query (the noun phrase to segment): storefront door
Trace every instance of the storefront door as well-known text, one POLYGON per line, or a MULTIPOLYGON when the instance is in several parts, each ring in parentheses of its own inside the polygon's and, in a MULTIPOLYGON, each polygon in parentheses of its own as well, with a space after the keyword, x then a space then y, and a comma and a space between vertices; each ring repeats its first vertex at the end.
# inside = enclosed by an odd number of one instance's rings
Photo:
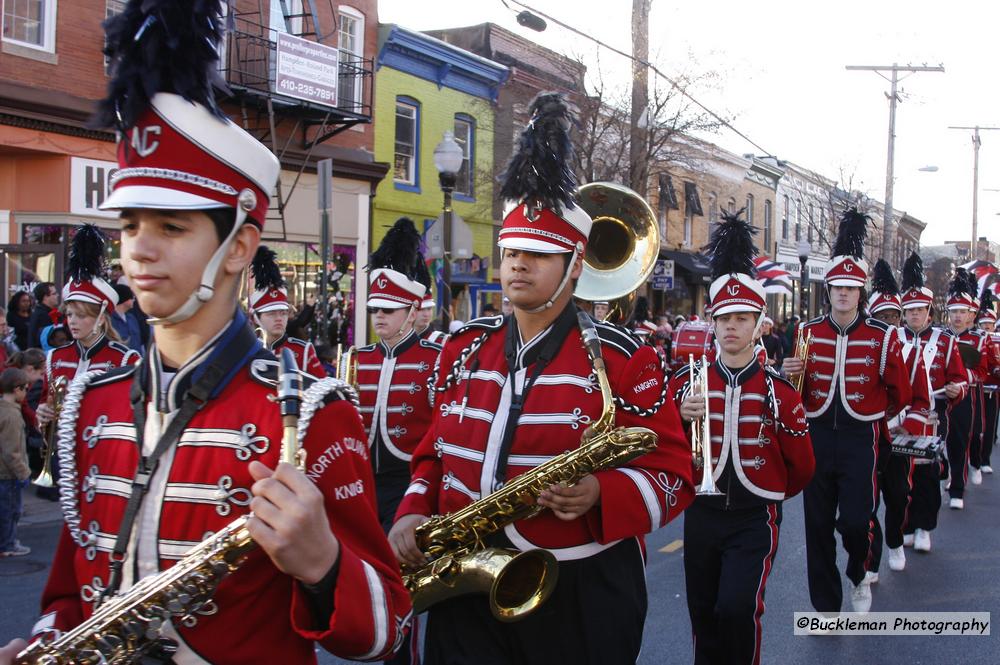
POLYGON ((0 276, 0 287, 5 295, 4 305, 17 290, 31 290, 35 284, 43 282, 53 282, 61 289, 63 270, 63 249, 61 244, 14 244, 4 245, 0 244, 0 255, 3 259, 3 270, 0 276))

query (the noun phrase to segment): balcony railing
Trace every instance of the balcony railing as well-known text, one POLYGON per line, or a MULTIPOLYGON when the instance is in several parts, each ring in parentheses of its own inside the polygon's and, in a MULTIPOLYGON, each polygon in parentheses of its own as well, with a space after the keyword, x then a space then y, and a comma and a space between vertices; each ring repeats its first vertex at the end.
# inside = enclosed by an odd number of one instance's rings
POLYGON ((338 77, 336 101, 332 104, 306 101, 284 94, 276 88, 277 32, 260 22, 260 14, 255 13, 235 16, 235 28, 228 34, 222 59, 222 73, 234 94, 262 100, 270 98, 277 109, 299 108, 307 112, 330 114, 330 119, 351 124, 370 121, 372 113, 373 61, 344 51, 338 51, 338 77))

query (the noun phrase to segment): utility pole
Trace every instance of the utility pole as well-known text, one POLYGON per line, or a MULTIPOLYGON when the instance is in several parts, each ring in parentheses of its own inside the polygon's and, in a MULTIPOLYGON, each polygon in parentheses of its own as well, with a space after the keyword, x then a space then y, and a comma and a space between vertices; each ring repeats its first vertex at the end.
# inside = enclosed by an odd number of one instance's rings
POLYGON ((893 64, 891 66, 869 65, 848 65, 845 69, 853 71, 874 71, 885 78, 884 72, 890 72, 891 92, 887 95, 890 105, 888 136, 888 153, 887 158, 883 226, 882 256, 888 259, 890 252, 894 219, 893 218, 894 155, 896 105, 899 100, 897 91, 898 77, 899 72, 944 72, 944 65, 932 66, 923 65, 917 66, 893 64))
POLYGON ((629 186, 645 199, 648 186, 648 167, 646 151, 648 128, 653 121, 648 115, 648 44, 649 16, 652 0, 632 0, 632 74, 629 155, 630 159, 629 178, 629 186))
POLYGON ((978 177, 979 151, 981 144, 980 132, 988 130, 1000 130, 1000 127, 983 127, 978 126, 949 126, 949 129, 964 130, 969 130, 973 131, 972 140, 974 151, 973 190, 972 231, 970 250, 970 260, 974 261, 978 259, 978 177))

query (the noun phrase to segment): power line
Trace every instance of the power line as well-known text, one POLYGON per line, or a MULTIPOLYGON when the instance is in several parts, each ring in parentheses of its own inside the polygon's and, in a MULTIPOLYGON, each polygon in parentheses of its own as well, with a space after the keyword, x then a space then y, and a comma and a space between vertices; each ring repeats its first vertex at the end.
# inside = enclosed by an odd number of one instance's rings
MULTIPOLYGON (((671 85, 677 91, 721 124, 765 155, 774 154, 761 146, 686 91, 675 79, 669 76, 647 60, 636 57, 594 37, 554 17, 517 0, 509 1, 528 10, 575 34, 585 38, 619 55, 648 68, 671 85)), ((506 6, 507 2, 503 0, 499 0, 506 6)))

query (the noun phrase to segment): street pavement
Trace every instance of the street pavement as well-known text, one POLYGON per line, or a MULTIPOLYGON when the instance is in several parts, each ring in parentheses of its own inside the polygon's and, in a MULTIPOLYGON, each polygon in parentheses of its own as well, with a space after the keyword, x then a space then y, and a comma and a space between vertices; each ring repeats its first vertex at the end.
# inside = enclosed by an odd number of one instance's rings
MULTIPOLYGON (((800 496, 785 503, 778 554, 767 587, 763 634, 762 663, 774 663, 914 665, 995 665, 1000 662, 1000 650, 994 637, 920 636, 793 636, 793 611, 811 611, 807 589, 803 517, 800 496)), ((931 552, 923 555, 908 549, 906 571, 890 571, 884 554, 878 584, 874 585, 872 611, 989 611, 1000 606, 1000 476, 986 476, 982 485, 968 488, 965 511, 942 509, 931 552)), ((684 593, 683 566, 682 518, 647 538, 649 607, 640 665, 683 664, 692 662, 691 638, 684 593)), ((39 500, 29 491, 26 495, 26 514, 19 529, 19 538, 33 550, 30 556, 0 560, 0 640, 26 635, 37 616, 38 602, 59 532, 60 520, 58 504, 39 500)), ((320 651, 320 662, 325 665, 346 663, 320 651)), ((845 611, 850 609, 845 581, 845 611)), ((846 560, 840 553, 841 571, 846 560)))

